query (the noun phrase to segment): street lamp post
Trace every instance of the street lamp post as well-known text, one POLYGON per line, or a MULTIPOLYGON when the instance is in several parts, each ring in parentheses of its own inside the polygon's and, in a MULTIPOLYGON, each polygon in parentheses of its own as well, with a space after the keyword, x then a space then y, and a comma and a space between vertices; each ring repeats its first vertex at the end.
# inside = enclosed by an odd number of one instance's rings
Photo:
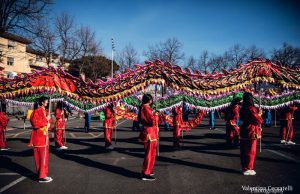
POLYGON ((115 47, 114 43, 114 39, 112 38, 111 37, 112 45, 112 55, 111 68, 111 76, 113 79, 113 67, 114 53, 115 47))

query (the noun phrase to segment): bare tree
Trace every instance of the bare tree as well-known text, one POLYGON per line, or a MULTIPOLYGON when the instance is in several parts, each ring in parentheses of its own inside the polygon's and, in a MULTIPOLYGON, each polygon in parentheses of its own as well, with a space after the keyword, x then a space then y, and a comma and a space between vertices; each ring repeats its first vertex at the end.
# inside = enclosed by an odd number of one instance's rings
POLYGON ((207 73, 209 72, 209 65, 210 67, 209 58, 209 54, 207 50, 205 50, 200 54, 199 58, 199 62, 198 62, 200 71, 204 71, 202 72, 207 73))
POLYGON ((93 61, 89 58, 86 58, 86 56, 94 56, 98 55, 102 52, 101 43, 96 41, 95 33, 87 26, 81 26, 80 28, 76 28, 73 17, 71 17, 68 13, 64 12, 56 18, 56 22, 55 24, 59 42, 58 46, 58 50, 61 56, 61 64, 64 64, 66 60, 70 61, 81 58, 81 64, 79 64, 79 72, 82 73, 83 67, 87 64, 85 59, 88 59, 89 62, 93 61))
MULTIPOLYGON (((94 57, 99 55, 102 53, 101 42, 97 42, 95 36, 95 32, 94 32, 87 26, 81 26, 79 30, 78 30, 76 34, 78 37, 77 44, 78 42, 79 48, 79 52, 77 58, 79 58, 85 59, 87 55, 88 56, 94 57)), ((79 72, 81 73, 82 71, 84 66, 88 64, 84 61, 86 60, 82 60, 82 62, 79 66, 79 72)), ((93 60, 92 63, 93 65, 93 60)))
POLYGON ((192 56, 190 56, 187 61, 187 63, 186 67, 189 68, 194 71, 197 70, 197 59, 192 56))
POLYGON ((170 62, 172 64, 178 64, 179 62, 180 61, 184 59, 184 54, 181 50, 182 48, 182 44, 178 39, 174 38, 170 38, 166 40, 166 41, 163 45, 163 55, 166 61, 170 62))
POLYGON ((226 50, 222 56, 221 54, 222 59, 223 57, 222 62, 223 60, 221 68, 225 70, 229 70, 231 68, 235 66, 232 64, 232 58, 231 54, 227 51, 226 50))
POLYGON ((214 55, 211 58, 209 62, 210 66, 209 66, 211 73, 215 73, 217 71, 222 71, 224 68, 224 70, 228 69, 228 63, 225 56, 224 57, 225 53, 223 56, 219 55, 218 56, 214 55))
POLYGON ((144 50, 143 55, 148 58, 148 60, 155 61, 157 59, 159 59, 164 60, 163 43, 160 42, 160 43, 153 45, 148 46, 148 51, 145 51, 144 50))
POLYGON ((294 67, 297 66, 299 67, 300 65, 300 48, 296 48, 292 46, 287 43, 283 43, 282 47, 278 49, 274 49, 272 52, 272 56, 271 57, 272 61, 279 61, 282 65, 294 67))
POLYGON ((228 60, 231 64, 234 67, 238 68, 242 63, 246 62, 247 57, 246 50, 245 48, 238 44, 235 44, 234 46, 230 48, 227 54, 228 56, 228 60))
POLYGON ((121 72, 122 71, 126 68, 133 68, 134 65, 138 63, 139 63, 139 59, 137 51, 134 48, 131 44, 127 44, 117 56, 117 61, 120 67, 121 72))
POLYGON ((79 30, 77 32, 78 39, 81 45, 81 51, 80 56, 83 57, 89 55, 97 54, 102 51, 100 47, 101 42, 96 42, 95 33, 87 26, 81 26, 79 30), (95 53, 96 52, 98 53, 95 53))
POLYGON ((245 50, 247 56, 246 57, 247 60, 254 60, 258 58, 266 58, 266 56, 263 50, 258 48, 254 45, 251 46, 245 50))
POLYGON ((170 38, 165 41, 166 42, 161 42, 153 46, 149 46, 147 51, 144 52, 144 56, 145 56, 150 60, 161 59, 161 60, 170 62, 172 64, 178 64, 179 62, 184 60, 184 54, 181 50, 182 48, 182 44, 178 39, 174 38, 170 38))
POLYGON ((74 60, 79 53, 80 53, 81 47, 81 46, 77 40, 76 34, 76 30, 73 17, 71 17, 68 13, 64 12, 56 18, 56 20, 55 25, 59 43, 58 46, 58 50, 61 56, 61 64, 65 64, 65 60, 74 60))
POLYGON ((30 25, 32 22, 40 20, 46 14, 48 10, 47 9, 51 2, 50 0, 1 0, 0 3, 0 31, 2 32, 13 31, 31 31, 31 27, 30 25))
POLYGON ((52 54, 54 54, 56 51, 56 37, 55 33, 52 28, 51 29, 50 22, 47 20, 41 20, 37 22, 35 26, 32 30, 31 37, 33 41, 31 46, 40 52, 40 54, 43 54, 46 59, 48 67, 50 66, 52 54))

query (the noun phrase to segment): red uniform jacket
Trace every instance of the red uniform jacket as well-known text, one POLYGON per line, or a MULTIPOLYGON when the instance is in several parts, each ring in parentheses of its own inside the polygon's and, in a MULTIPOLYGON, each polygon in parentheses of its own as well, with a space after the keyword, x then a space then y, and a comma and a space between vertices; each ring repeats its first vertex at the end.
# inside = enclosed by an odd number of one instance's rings
POLYGON ((176 107, 175 110, 176 114, 173 119, 173 125, 175 126, 179 126, 180 128, 183 124, 182 115, 182 109, 181 111, 180 107, 176 107))
POLYGON ((152 141, 157 141, 158 139, 158 115, 154 115, 149 105, 145 104, 144 104, 141 109, 141 123, 143 126, 143 131, 140 136, 140 138, 143 142, 152 141))
POLYGON ((58 108, 56 108, 55 115, 56 119, 55 128, 57 130, 61 129, 65 129, 66 125, 65 117, 62 113, 62 110, 58 108))
MULTIPOLYGON (((30 139, 29 146, 40 147, 45 147, 46 145, 46 132, 48 131, 47 124, 48 122, 46 116, 47 114, 45 110, 41 107, 38 108, 32 112, 30 119, 31 124, 33 128, 30 139)), ((48 141, 48 146, 49 144, 49 138, 48 141)))
POLYGON ((238 105, 233 105, 235 106, 230 106, 227 112, 226 119, 227 123, 232 125, 236 125, 236 122, 239 117, 239 109, 238 105))
POLYGON ((105 114, 105 119, 103 123, 103 127, 105 128, 112 129, 114 126, 115 116, 114 114, 109 107, 106 107, 105 112, 104 110, 105 114))
POLYGON ((0 131, 5 130, 7 126, 9 119, 3 112, 0 112, 0 131))
POLYGON ((293 115, 293 112, 298 109, 296 106, 290 105, 289 106, 283 109, 281 115, 281 120, 292 120, 293 118, 292 119, 293 115))
POLYGON ((243 123, 240 129, 240 135, 241 139, 259 139, 261 136, 261 132, 260 125, 261 125, 263 121, 262 117, 258 114, 258 108, 257 108, 254 106, 250 106, 250 107, 242 112, 241 113, 240 117, 243 122, 243 123))

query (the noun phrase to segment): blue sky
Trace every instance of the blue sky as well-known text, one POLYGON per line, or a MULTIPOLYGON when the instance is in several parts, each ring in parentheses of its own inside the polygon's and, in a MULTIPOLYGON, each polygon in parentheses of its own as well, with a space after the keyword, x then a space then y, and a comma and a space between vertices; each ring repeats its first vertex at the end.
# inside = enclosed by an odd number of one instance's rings
POLYGON ((296 47, 300 47, 300 4, 295 1, 288 0, 217 0, 148 0, 64 0, 54 0, 53 11, 54 15, 59 13, 65 11, 74 16, 75 20, 78 25, 89 25, 96 33, 97 40, 101 40, 105 55, 110 56, 111 50, 111 37, 114 37, 117 52, 124 48, 127 44, 131 43, 143 60, 143 51, 147 50, 148 46, 173 37, 177 38, 183 45, 183 51, 185 54, 186 58, 190 56, 198 57, 203 50, 207 50, 212 53, 221 54, 230 47, 238 43, 246 47, 254 45, 267 51, 280 47, 284 41, 296 47))

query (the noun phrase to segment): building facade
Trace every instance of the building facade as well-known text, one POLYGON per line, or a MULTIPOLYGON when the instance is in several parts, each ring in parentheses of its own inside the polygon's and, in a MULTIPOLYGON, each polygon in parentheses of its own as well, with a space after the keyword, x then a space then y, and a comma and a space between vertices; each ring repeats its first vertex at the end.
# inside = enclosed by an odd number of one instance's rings
MULTIPOLYGON (((30 73, 32 69, 38 69, 42 67, 48 68, 48 63, 44 53, 39 52, 33 49, 28 46, 31 42, 31 41, 23 37, 8 33, 0 33, 0 69, 2 69, 0 76, 13 78, 15 75, 23 73, 30 73)), ((50 58, 50 66, 57 68, 60 60, 58 54, 52 54, 50 58)), ((69 64, 64 64, 63 68, 67 68, 69 64)))
POLYGON ((0 55, 1 57, 0 62, 0 66, 5 69, 3 69, 3 75, 8 77, 18 73, 28 73, 30 72, 30 68, 28 63, 26 59, 27 59, 27 54, 26 49, 27 45, 31 43, 31 41, 22 37, 7 33, 3 33, 1 34, 0 35, 0 55))

